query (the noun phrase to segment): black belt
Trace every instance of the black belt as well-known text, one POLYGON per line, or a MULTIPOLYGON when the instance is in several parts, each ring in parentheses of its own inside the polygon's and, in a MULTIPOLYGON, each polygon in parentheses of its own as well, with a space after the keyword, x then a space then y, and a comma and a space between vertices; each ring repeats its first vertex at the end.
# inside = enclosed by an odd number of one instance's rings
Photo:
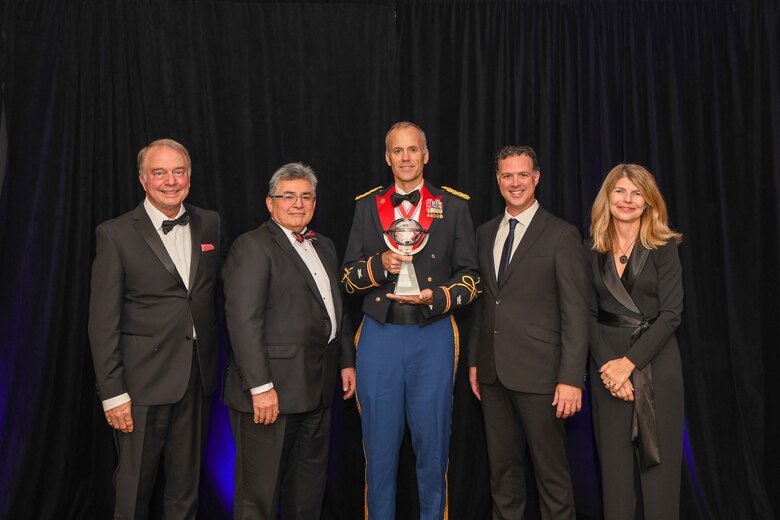
POLYGON ((399 302, 391 301, 386 319, 386 323, 402 325, 418 324, 417 306, 413 304, 403 304, 399 302))
POLYGON ((599 308, 598 323, 609 326, 616 327, 633 328, 635 329, 632 334, 630 343, 633 344, 657 319, 657 315, 650 318, 638 318, 631 316, 614 314, 599 308))

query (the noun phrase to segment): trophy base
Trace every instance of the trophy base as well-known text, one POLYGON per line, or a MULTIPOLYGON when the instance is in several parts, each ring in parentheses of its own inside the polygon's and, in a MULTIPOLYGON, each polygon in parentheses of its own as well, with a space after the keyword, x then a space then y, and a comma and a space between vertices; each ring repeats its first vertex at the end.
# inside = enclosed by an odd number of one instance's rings
POLYGON ((413 264, 405 261, 401 263, 401 268, 395 286, 394 294, 401 296, 420 296, 420 290, 413 264))

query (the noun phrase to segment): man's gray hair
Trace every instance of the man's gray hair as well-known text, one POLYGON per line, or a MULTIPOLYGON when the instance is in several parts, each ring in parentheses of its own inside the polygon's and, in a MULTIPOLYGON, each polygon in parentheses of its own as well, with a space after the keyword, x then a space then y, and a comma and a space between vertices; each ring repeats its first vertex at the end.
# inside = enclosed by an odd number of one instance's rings
POLYGON ((145 178, 145 174, 143 170, 143 164, 148 153, 152 148, 160 146, 166 146, 180 153, 184 156, 186 164, 187 175, 191 177, 191 161, 190 156, 186 148, 182 144, 172 139, 164 138, 155 140, 140 150, 137 157, 137 163, 139 175, 145 178))
POLYGON ((287 163, 281 167, 274 173, 269 182, 269 195, 277 195, 276 191, 280 182, 290 180, 303 179, 307 181, 312 185, 313 193, 316 197, 316 190, 318 181, 314 170, 309 166, 301 162, 287 163))

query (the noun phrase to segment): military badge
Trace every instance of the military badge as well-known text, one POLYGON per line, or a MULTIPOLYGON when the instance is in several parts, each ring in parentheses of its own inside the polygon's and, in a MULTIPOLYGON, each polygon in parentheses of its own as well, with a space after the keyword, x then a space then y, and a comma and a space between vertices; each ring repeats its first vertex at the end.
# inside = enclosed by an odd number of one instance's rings
POLYGON ((441 200, 427 199, 426 202, 426 213, 429 218, 443 218, 443 205, 441 200))

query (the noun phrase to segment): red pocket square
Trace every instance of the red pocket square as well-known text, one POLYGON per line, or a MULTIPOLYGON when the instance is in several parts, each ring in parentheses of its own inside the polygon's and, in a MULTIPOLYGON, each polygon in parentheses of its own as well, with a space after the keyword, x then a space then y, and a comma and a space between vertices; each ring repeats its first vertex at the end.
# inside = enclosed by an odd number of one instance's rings
POLYGON ((201 244, 201 250, 202 252, 206 251, 210 251, 215 249, 214 245, 212 244, 201 244))

